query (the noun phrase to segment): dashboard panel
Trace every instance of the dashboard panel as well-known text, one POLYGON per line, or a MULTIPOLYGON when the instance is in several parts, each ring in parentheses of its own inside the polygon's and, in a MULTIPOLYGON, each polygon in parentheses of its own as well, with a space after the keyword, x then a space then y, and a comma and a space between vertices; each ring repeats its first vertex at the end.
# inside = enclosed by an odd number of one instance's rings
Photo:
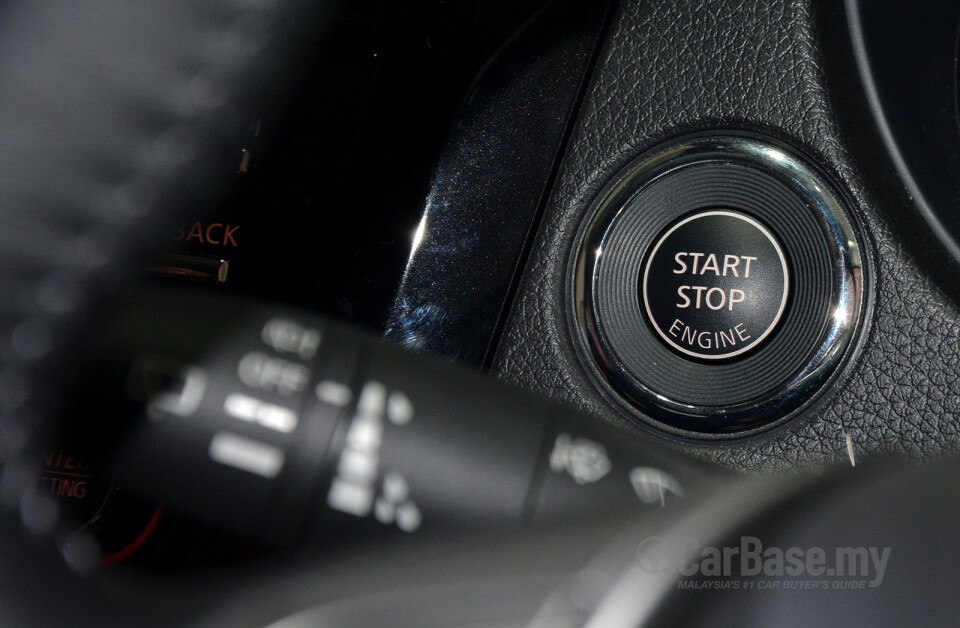
MULTIPOLYGON (((957 265, 918 216, 872 121, 850 42, 848 15, 839 4, 675 3, 623 4, 599 62, 560 175, 493 368, 503 378, 572 403, 615 424, 626 420, 591 383, 577 357, 567 324, 568 297, 564 289, 569 251, 585 211, 615 173, 642 152, 684 134, 719 130, 761 133, 792 146, 821 167, 841 187, 866 232, 866 256, 876 264, 866 329, 850 366, 822 401, 796 420, 760 437, 718 446, 682 441, 676 446, 695 455, 738 467, 758 470, 816 462, 845 462, 852 456, 897 452, 933 456, 957 449, 951 430, 930 416, 952 416, 956 399, 956 304, 930 275, 950 274, 957 265), (637 59, 655 59, 657 63, 637 63, 637 59)), ((942 131, 946 136, 957 133, 953 126, 942 131)))

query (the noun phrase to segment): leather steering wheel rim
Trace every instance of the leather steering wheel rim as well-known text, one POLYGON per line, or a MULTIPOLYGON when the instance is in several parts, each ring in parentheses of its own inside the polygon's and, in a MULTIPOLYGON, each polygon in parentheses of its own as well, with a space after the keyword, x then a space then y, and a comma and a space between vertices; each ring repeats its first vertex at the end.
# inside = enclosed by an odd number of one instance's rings
POLYGON ((112 294, 136 275, 141 262, 156 246, 158 229, 190 203, 208 203, 225 183, 216 173, 225 154, 233 158, 237 127, 286 91, 278 70, 294 60, 298 44, 316 34, 323 17, 322 4, 268 0, 196 0, 60 3, 41 1, 5 3, 0 22, 0 126, 5 145, 0 154, 0 260, 0 309, 0 498, 5 507, 0 520, 0 552, 4 557, 0 578, 0 615, 5 625, 125 625, 186 619, 207 604, 182 603, 182 612, 169 613, 169 604, 129 592, 124 595, 73 572, 84 565, 84 548, 62 544, 66 530, 53 503, 39 494, 34 481, 32 438, 60 411, 57 392, 70 382, 72 371, 83 368, 82 357, 71 353, 75 341, 108 304, 112 294), (163 607, 166 615, 150 615, 163 607))

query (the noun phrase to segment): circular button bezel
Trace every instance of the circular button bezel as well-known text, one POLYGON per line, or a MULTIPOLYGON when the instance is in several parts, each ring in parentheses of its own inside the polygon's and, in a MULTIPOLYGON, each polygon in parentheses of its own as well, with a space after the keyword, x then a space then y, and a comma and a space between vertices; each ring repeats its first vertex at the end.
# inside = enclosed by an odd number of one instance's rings
MULTIPOLYGON (((858 331, 863 325, 865 281, 870 280, 861 251, 859 231, 847 216, 835 187, 822 173, 787 147, 747 135, 685 139, 642 156, 606 187, 589 210, 575 240, 569 267, 570 321, 579 358, 600 389, 631 417, 675 435, 709 439, 738 437, 764 430, 790 419, 814 402, 839 371, 858 331), (685 177, 697 184, 686 186, 708 197, 713 185, 724 195, 742 183, 737 176, 703 184, 690 174, 712 170, 744 174, 744 187, 773 186, 771 196, 792 208, 769 221, 770 208, 754 211, 737 203, 715 202, 712 207, 730 207, 754 217, 771 229, 787 251, 793 277, 801 281, 793 287, 786 315, 767 343, 735 360, 711 361, 689 360, 663 344, 648 322, 639 295, 640 263, 658 235, 684 215, 711 206, 705 203, 694 207, 671 206, 671 197, 663 195, 662 188, 685 177), (658 195, 666 210, 637 211, 637 204, 658 195), (641 346, 631 346, 632 338, 642 339, 641 346), (736 384, 727 389, 725 376, 736 384), (712 372, 722 372, 724 377, 712 378, 712 372), (811 285, 819 292, 810 298, 811 285)), ((761 197, 759 204, 777 205, 761 197)))
POLYGON ((746 353, 756 348, 775 330, 785 311, 790 292, 790 276, 789 267, 782 248, 774 235, 761 222, 739 211, 715 209, 700 211, 685 217, 670 227, 657 240, 643 265, 642 299, 649 322, 662 340, 681 353, 694 358, 706 360, 727 360, 746 353), (650 268, 661 246, 680 228, 694 221, 712 216, 725 216, 746 222, 765 236, 777 254, 781 267, 783 276, 782 297, 778 308, 772 320, 760 335, 747 345, 735 351, 718 355, 694 352, 675 343, 661 328, 650 306, 651 299, 648 290, 650 268))

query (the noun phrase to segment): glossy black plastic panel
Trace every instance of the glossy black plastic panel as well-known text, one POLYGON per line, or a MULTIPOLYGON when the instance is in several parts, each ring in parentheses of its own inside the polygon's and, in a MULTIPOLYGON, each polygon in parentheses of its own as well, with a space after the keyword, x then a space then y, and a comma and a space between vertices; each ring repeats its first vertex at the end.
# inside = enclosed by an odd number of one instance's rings
POLYGON ((494 59, 471 93, 438 164, 419 226, 412 225, 410 255, 386 325, 386 336, 416 350, 442 354, 480 366, 494 339, 531 231, 535 227, 602 27, 607 4, 562 0, 547 8, 494 59))
MULTIPOLYGON (((193 206, 190 212, 155 231, 154 239, 175 254, 229 261, 227 280, 211 288, 316 309, 380 332, 407 264, 411 234, 420 218, 437 161, 478 74, 511 37, 546 5, 550 0, 465 0, 452 3, 441 0, 336 0, 324 3, 330 13, 321 39, 298 51, 299 66, 272 76, 271 88, 290 82, 293 90, 279 107, 248 111, 234 122, 236 141, 218 167, 235 180, 227 198, 193 206)), ((171 274, 199 278, 177 258, 165 257, 150 265, 171 274)))
POLYGON ((956 260, 960 260, 960 120, 958 116, 958 33, 960 29, 960 4, 952 0, 934 0, 917 3, 878 2, 847 0, 846 6, 854 52, 874 120, 897 171, 919 210, 943 244, 956 260))

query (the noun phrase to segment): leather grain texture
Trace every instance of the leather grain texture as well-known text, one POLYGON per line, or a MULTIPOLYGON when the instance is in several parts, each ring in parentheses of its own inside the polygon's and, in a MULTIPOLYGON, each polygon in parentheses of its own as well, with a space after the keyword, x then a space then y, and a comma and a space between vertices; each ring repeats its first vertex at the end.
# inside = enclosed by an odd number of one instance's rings
POLYGON ((860 347, 836 382, 811 408, 790 423, 751 439, 722 443, 675 443, 679 449, 732 466, 754 471, 848 459, 848 437, 858 461, 881 452, 927 457, 960 450, 960 311, 916 260, 917 242, 904 242, 899 222, 914 223, 915 212, 902 188, 865 154, 873 145, 843 111, 857 108, 843 99, 856 100, 860 87, 837 73, 846 61, 830 61, 837 53, 835 43, 825 42, 824 23, 845 46, 836 8, 805 0, 653 0, 622 3, 612 23, 503 334, 493 369, 503 379, 569 403, 613 423, 627 425, 626 415, 600 393, 576 355, 567 316, 568 259, 579 224, 601 188, 635 157, 663 142, 690 133, 707 131, 760 133, 787 143, 817 162, 851 200, 850 211, 859 221, 866 238, 865 254, 871 258, 874 284, 868 295, 872 308, 860 347))

